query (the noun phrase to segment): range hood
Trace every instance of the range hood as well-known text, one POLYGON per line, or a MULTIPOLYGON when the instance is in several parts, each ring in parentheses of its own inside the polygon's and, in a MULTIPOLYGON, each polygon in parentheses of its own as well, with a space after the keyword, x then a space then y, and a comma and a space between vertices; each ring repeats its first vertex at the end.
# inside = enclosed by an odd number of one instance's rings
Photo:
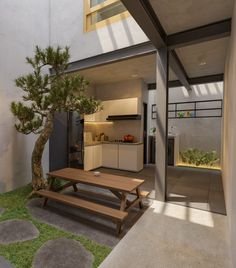
POLYGON ((108 121, 112 121, 127 120, 141 120, 141 115, 137 114, 133 114, 131 115, 110 115, 105 119, 108 121))

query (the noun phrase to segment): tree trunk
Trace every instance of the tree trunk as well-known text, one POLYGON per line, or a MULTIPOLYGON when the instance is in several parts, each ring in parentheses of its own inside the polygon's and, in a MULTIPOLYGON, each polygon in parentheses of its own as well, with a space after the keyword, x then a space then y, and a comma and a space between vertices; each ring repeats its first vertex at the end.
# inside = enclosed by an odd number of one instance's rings
POLYGON ((53 117, 50 113, 47 117, 44 127, 43 131, 40 134, 38 138, 35 143, 34 149, 33 149, 31 162, 32 166, 32 186, 35 191, 46 187, 47 182, 44 178, 43 176, 42 157, 45 146, 47 142, 48 141, 53 129, 53 117))

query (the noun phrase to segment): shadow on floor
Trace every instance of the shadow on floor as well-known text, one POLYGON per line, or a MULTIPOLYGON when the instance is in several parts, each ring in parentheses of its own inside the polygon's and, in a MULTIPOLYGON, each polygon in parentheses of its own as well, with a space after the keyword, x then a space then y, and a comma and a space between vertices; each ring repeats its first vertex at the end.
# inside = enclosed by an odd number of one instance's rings
MULTIPOLYGON (((225 204, 222 181, 221 175, 221 171, 216 170, 202 169, 198 168, 178 167, 171 167, 169 166, 167 170, 167 190, 166 194, 168 202, 189 207, 226 215, 226 211, 225 204)), ((105 173, 121 175, 135 178, 144 179, 145 183, 143 184, 142 189, 151 192, 149 198, 155 199, 155 193, 154 189, 155 181, 155 165, 146 165, 142 171, 137 173, 133 172, 104 168, 99 168, 98 170, 105 173)))

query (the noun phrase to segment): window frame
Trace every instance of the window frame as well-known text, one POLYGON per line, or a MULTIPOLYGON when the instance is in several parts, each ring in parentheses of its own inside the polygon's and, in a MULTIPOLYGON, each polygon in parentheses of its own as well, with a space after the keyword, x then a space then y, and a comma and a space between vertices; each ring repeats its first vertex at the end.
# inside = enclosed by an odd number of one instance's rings
POLYGON ((119 14, 113 16, 107 19, 101 21, 94 24, 91 24, 91 15, 96 12, 100 10, 105 7, 107 7, 119 1, 120 0, 107 0, 104 2, 100 4, 98 4, 92 7, 90 7, 90 0, 84 0, 84 32, 88 32, 91 31, 107 26, 111 24, 127 18, 131 15, 130 14, 127 10, 119 14))

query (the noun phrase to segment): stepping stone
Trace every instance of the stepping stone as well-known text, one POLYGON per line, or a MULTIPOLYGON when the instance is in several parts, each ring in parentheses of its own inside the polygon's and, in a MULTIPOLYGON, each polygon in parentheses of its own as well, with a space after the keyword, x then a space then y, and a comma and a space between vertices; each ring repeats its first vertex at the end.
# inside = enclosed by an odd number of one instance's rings
POLYGON ((1 215, 4 211, 4 209, 0 207, 0 217, 1 215))
POLYGON ((11 263, 4 258, 5 257, 0 256, 0 267, 3 268, 16 268, 11 264, 9 264, 11 263))
POLYGON ((12 243, 21 242, 29 240, 31 240, 38 237, 39 236, 39 232, 37 228, 29 221, 23 220, 9 220, 1 222, 0 223, 0 244, 8 244, 12 243))
POLYGON ((87 268, 91 268, 93 261, 93 255, 88 251, 77 241, 65 238, 60 238, 55 240, 51 240, 47 242, 39 249, 34 258, 33 265, 34 268, 70 268, 74 267, 87 268))

